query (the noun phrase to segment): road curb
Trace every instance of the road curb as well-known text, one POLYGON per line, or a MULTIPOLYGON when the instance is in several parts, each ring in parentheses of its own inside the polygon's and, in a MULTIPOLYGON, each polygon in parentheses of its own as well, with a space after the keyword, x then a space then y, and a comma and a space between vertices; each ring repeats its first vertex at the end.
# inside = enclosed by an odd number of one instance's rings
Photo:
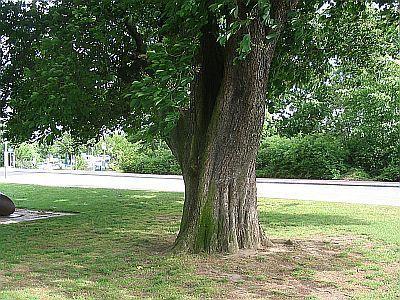
POLYGON ((391 188, 396 187, 400 187, 400 183, 396 182, 382 182, 370 181, 372 182, 364 181, 356 181, 334 180, 315 180, 293 179, 277 179, 257 178, 257 182, 263 183, 280 184, 285 184, 308 185, 316 185, 351 186, 374 187, 387 187, 391 188))

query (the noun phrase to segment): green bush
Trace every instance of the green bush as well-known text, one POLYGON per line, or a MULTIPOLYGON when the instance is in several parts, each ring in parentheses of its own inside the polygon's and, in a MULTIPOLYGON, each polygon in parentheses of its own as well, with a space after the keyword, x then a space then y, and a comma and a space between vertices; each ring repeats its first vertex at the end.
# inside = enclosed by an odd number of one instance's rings
POLYGON ((88 165, 86 161, 81 155, 77 155, 76 158, 74 168, 76 170, 88 170, 88 165))
POLYGON ((400 176, 400 144, 398 136, 384 136, 380 136, 378 132, 373 136, 369 135, 357 136, 355 135, 350 138, 345 138, 343 142, 344 146, 348 151, 349 154, 346 163, 354 169, 360 169, 365 171, 371 179, 383 181, 397 181, 400 176))
POLYGON ((382 171, 390 166, 396 155, 396 147, 400 147, 398 141, 375 138, 366 136, 362 137, 353 137, 344 141, 344 146, 348 149, 349 155, 347 161, 348 164, 355 168, 363 169, 364 170, 373 177, 377 177, 382 171))
POLYGON ((387 167, 382 170, 379 175, 375 178, 376 180, 385 181, 400 181, 400 161, 394 161, 387 167))
POLYGON ((132 144, 123 152, 118 161, 118 168, 124 172, 134 173, 153 174, 181 174, 180 166, 171 152, 165 145, 160 146, 154 149, 140 145, 136 144, 132 144))
MULTIPOLYGON (((374 180, 395 181, 400 179, 400 162, 393 160, 390 165, 380 162, 375 162, 376 166, 380 163, 383 167, 375 173, 356 164, 354 158, 357 153, 348 148, 348 144, 338 137, 325 134, 308 135, 289 138, 277 136, 267 137, 263 139, 257 158, 256 172, 258 177, 277 178, 322 179, 374 180)), ((154 147, 141 143, 131 143, 127 141, 119 148, 115 160, 116 169, 124 172, 150 174, 181 174, 179 164, 166 145, 162 144, 154 147)))
POLYGON ((39 152, 38 145, 35 143, 25 143, 25 142, 20 144, 15 148, 16 166, 16 167, 21 168, 34 168, 41 162, 41 158, 39 152))
POLYGON ((275 136, 266 138, 262 143, 258 154, 256 172, 258 177, 283 178, 323 179, 333 179, 340 178, 341 174, 346 170, 345 161, 347 153, 338 139, 331 136, 323 135, 309 135, 290 138, 275 136))
POLYGON ((358 181, 365 180, 371 180, 371 177, 364 169, 351 167, 345 174, 344 174, 342 179, 349 180, 354 180, 358 181))

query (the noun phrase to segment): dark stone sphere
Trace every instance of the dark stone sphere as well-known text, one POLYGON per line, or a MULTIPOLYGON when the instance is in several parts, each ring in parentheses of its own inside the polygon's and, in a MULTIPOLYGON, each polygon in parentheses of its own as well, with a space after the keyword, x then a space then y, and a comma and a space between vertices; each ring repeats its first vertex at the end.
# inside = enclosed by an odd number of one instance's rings
POLYGON ((2 194, 0 194, 0 216, 8 216, 14 213, 15 211, 15 206, 12 200, 8 197, 2 194))

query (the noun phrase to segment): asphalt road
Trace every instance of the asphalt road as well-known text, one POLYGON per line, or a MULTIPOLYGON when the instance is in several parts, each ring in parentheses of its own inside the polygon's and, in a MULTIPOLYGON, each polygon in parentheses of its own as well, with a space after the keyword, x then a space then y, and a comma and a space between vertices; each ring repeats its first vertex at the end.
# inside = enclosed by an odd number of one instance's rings
MULTIPOLYGON (((258 179, 257 182, 258 196, 261 197, 338 202, 370 204, 400 206, 400 183, 360 182, 338 181, 298 180, 258 179)), ((124 174, 109 172, 52 171, 27 170, 19 169, 7 169, 7 179, 4 175, 4 168, 0 168, 0 182, 5 183, 9 183, 30 184, 48 186, 95 188, 126 189, 131 190, 145 190, 175 192, 184 192, 184 183, 181 176, 158 175, 124 174)))

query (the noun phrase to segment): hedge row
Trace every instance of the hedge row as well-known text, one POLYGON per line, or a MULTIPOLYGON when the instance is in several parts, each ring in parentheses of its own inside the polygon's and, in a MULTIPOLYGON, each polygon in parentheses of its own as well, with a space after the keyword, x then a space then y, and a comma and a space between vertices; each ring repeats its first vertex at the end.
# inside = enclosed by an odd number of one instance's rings
POLYGON ((347 156, 347 153, 343 146, 334 138, 327 136, 308 136, 291 138, 287 138, 275 136, 267 138, 262 142, 257 159, 256 172, 258 177, 279 178, 325 179, 329 179, 340 178, 346 169, 345 161, 347 156))
POLYGON ((129 147, 121 156, 118 160, 118 164, 117 168, 124 172, 132 173, 151 174, 181 174, 180 166, 175 158, 169 149, 165 147, 161 147, 154 149, 147 149, 143 147, 129 147))
MULTIPOLYGON (((262 142, 257 159, 256 172, 258 177, 277 178, 322 179, 342 179, 365 180, 370 179, 388 181, 396 181, 400 179, 400 161, 395 158, 398 156, 389 154, 381 157, 379 162, 380 168, 376 168, 372 171, 368 168, 371 164, 366 158, 365 150, 360 146, 357 151, 350 151, 348 144, 333 136, 319 134, 321 135, 311 135, 288 138, 277 136, 267 137, 262 142)), ((118 167, 121 171, 136 173, 177 174, 181 173, 179 165, 168 148, 164 146, 154 149, 150 149, 143 147, 131 147, 119 158, 118 167)))

